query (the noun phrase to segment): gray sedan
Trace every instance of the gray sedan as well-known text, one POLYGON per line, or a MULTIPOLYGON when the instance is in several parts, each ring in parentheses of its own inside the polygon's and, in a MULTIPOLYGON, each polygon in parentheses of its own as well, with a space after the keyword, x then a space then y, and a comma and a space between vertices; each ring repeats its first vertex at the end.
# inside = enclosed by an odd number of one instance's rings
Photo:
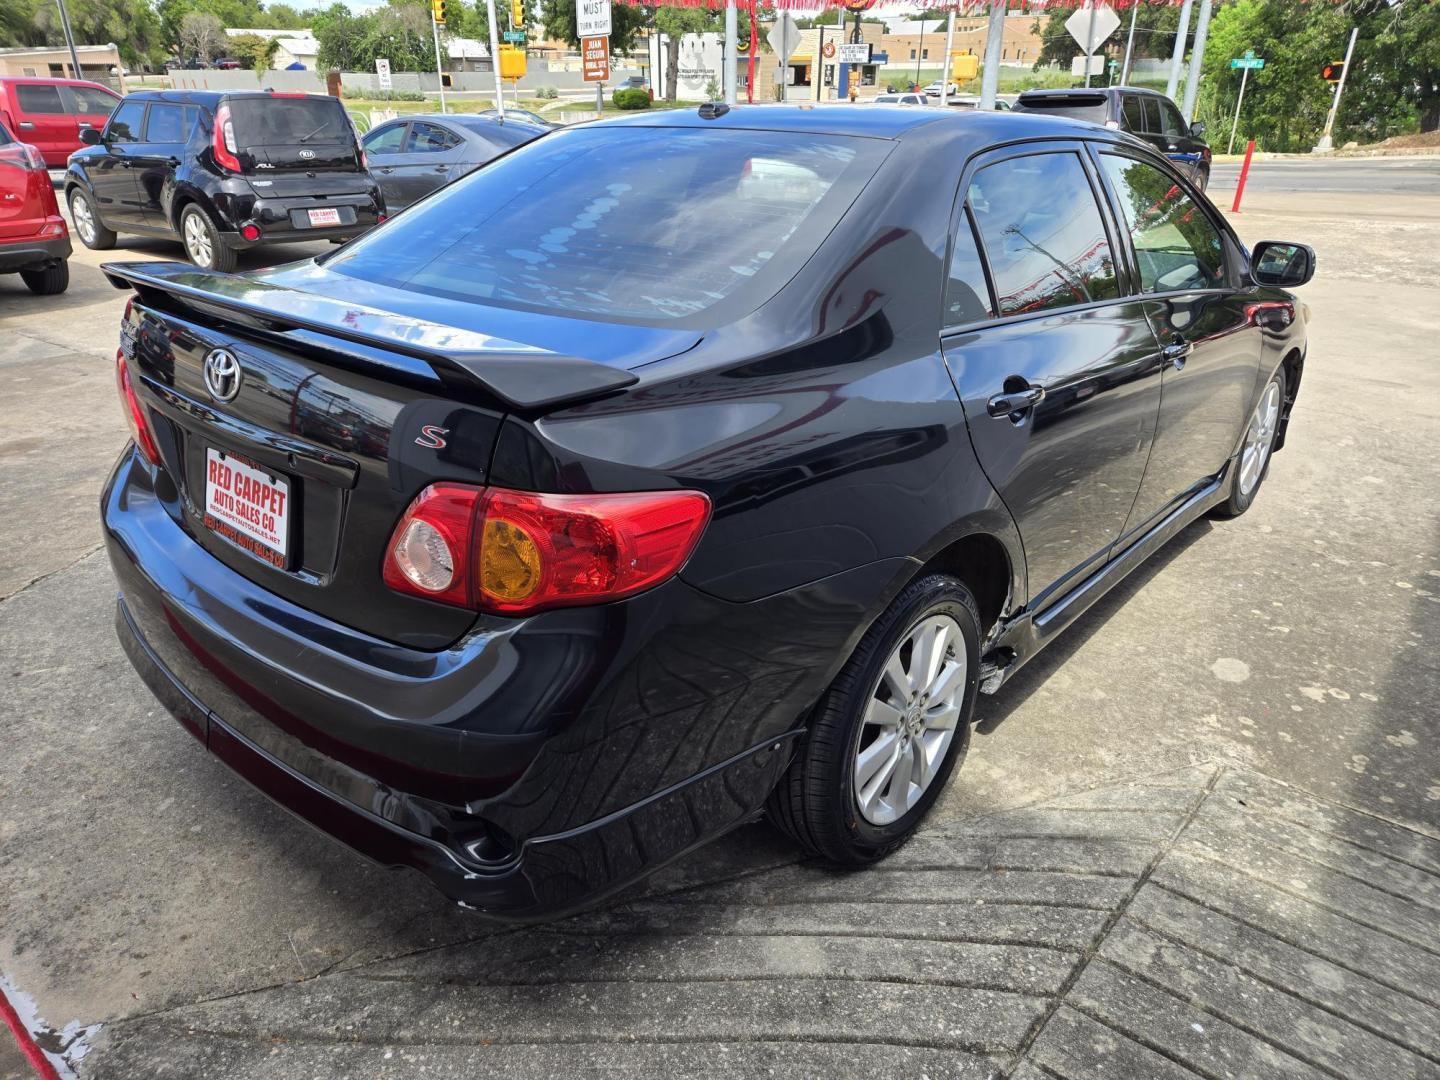
POLYGON ((381 185, 388 210, 398 210, 453 181, 508 150, 546 133, 549 129, 512 119, 459 114, 402 117, 376 127, 362 139, 371 174, 381 185))

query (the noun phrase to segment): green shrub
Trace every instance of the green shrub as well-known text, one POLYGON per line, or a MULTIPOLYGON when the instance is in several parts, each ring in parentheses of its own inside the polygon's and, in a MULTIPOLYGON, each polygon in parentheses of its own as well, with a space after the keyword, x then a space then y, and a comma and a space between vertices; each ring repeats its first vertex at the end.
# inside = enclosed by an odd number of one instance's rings
POLYGON ((623 110, 633 110, 648 109, 651 103, 648 91, 641 88, 623 88, 615 91, 612 96, 612 101, 616 108, 623 110))
POLYGON ((544 100, 553 100, 558 98, 558 89, 553 86, 541 86, 535 92, 537 98, 544 100))
POLYGON ((359 99, 381 101, 426 101, 425 95, 418 91, 394 89, 390 90, 374 90, 360 89, 342 86, 341 93, 342 97, 348 99, 359 99))

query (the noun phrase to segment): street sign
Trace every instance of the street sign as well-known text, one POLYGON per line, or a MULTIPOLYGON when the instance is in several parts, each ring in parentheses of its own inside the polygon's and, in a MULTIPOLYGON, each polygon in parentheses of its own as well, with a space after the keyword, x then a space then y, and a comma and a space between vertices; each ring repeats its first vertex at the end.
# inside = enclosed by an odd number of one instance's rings
POLYGON ((523 44, 526 40, 526 35, 524 31, 507 31, 502 34, 504 40, 508 43, 515 44, 523 44))
POLYGON ((1232 70, 1241 69, 1263 69, 1265 65, 1265 59, 1255 57, 1254 49, 1246 51, 1243 57, 1231 59, 1230 65, 1232 70))
POLYGON ((841 44, 838 48, 838 58, 840 63, 852 65, 860 65, 872 63, 872 46, 869 42, 859 44, 841 44))
POLYGON ((1088 57, 1076 56, 1072 58, 1071 67, 1071 77, 1082 77, 1086 75, 1087 60, 1090 75, 1100 75, 1104 73, 1105 65, 1105 58, 1100 55, 1093 55, 1088 57))
POLYGON ((375 64, 376 68, 378 89, 389 92, 392 88, 391 68, 388 58, 376 58, 375 64))
POLYGON ((577 0, 576 13, 577 36, 582 39, 601 37, 608 37, 612 32, 611 0, 577 0))
POLYGON ((1065 23, 1065 28, 1087 56, 1093 54, 1105 40, 1109 38, 1120 25, 1120 19, 1113 9, 1103 4, 1095 4, 1093 0, 1091 5, 1077 9, 1065 23))
POLYGON ((610 75, 608 36, 596 36, 581 38, 582 75, 584 81, 604 82, 608 80, 610 75))
POLYGON ((781 12, 776 16, 775 21, 767 35, 767 41, 783 66, 799 45, 800 31, 794 18, 787 12, 781 12))

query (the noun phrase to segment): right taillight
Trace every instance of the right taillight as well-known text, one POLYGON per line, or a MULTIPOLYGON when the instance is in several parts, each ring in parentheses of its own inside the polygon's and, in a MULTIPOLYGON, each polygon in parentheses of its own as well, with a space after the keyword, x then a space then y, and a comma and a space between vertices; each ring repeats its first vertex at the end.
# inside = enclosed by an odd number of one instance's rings
POLYGON ((217 163, 222 167, 234 172, 243 171, 238 156, 238 148, 234 133, 229 105, 221 105, 215 115, 212 139, 212 150, 217 163))
POLYGON ((560 495, 441 483, 426 488, 409 507, 394 532, 386 553, 382 577, 391 588, 448 603, 506 614, 526 614, 556 607, 602 603, 634 595, 671 578, 690 556, 710 515, 709 497, 694 491, 560 495))
POLYGON ((134 389, 123 349, 117 349, 116 364, 117 385, 123 409, 136 445, 147 460, 154 465, 159 465, 161 460, 157 445, 134 389))

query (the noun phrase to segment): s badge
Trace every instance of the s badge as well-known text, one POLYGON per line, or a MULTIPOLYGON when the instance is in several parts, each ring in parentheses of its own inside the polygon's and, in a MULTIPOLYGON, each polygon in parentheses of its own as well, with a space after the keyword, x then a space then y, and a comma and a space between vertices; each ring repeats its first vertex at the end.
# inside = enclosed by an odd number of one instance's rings
POLYGON ((430 449, 440 449, 446 447, 447 443, 445 437, 448 433, 449 429, 433 425, 425 425, 420 428, 421 433, 414 441, 416 445, 430 449))

